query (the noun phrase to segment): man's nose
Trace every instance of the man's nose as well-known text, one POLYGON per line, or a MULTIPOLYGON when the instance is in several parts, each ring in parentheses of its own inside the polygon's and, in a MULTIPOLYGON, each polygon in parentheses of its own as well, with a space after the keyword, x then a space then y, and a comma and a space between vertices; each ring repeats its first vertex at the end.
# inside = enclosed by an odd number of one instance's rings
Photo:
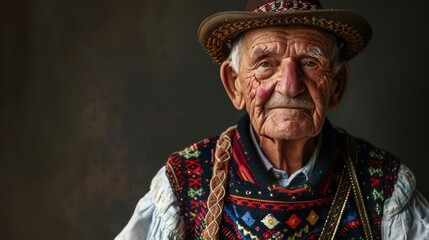
POLYGON ((279 77, 278 81, 274 90, 288 97, 295 97, 301 93, 305 91, 305 86, 301 79, 302 75, 300 70, 299 65, 295 59, 289 58, 283 61, 279 69, 281 75, 279 77))

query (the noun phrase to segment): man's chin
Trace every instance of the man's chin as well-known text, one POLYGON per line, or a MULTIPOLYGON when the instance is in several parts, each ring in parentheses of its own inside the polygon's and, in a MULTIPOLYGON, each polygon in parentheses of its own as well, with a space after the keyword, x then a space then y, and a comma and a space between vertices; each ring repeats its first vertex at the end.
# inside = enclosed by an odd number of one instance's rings
POLYGON ((298 128, 290 127, 276 127, 274 128, 268 129, 262 134, 266 137, 277 140, 290 140, 303 138, 303 134, 302 129, 298 128))

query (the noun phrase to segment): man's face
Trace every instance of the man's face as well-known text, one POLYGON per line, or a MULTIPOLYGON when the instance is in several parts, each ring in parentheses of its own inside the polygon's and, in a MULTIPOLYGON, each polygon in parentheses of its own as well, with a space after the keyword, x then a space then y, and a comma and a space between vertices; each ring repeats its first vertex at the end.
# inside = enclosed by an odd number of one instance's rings
POLYGON ((243 99, 252 124, 258 135, 276 139, 297 139, 317 136, 320 131, 324 122, 326 110, 335 105, 339 102, 337 83, 334 79, 331 63, 332 55, 332 49, 334 42, 331 36, 324 32, 310 28, 300 27, 291 27, 287 28, 274 27, 253 30, 246 33, 242 42, 240 65, 236 84, 237 90, 243 99))

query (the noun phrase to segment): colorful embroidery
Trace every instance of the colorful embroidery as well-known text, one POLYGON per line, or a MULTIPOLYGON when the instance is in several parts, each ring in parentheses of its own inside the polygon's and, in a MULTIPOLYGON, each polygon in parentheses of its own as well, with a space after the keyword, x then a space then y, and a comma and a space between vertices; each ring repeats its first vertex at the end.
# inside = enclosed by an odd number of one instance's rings
POLYGON ((384 158, 386 154, 383 150, 379 149, 374 149, 368 153, 371 158, 380 160, 384 159, 384 158))
POLYGON ((264 239, 269 240, 279 240, 283 239, 284 236, 280 231, 268 230, 267 231, 262 234, 264 235, 262 235, 264 239))
POLYGON ((283 239, 284 235, 280 232, 278 231, 276 232, 272 235, 270 239, 275 240, 279 240, 283 239))
POLYGON ((294 229, 300 224, 302 220, 295 214, 291 214, 293 215, 286 221, 286 224, 292 228, 293 229, 294 229))
POLYGON ((246 212, 242 217, 241 219, 250 227, 255 223, 255 218, 254 220, 249 212, 246 212))
POLYGON ((309 227, 307 224, 305 227, 301 229, 290 237, 286 238, 289 240, 293 240, 297 238, 297 237, 299 238, 303 237, 304 234, 309 232, 309 227))
POLYGON ((382 208, 379 203, 376 203, 375 206, 375 210, 378 215, 380 215, 382 211, 382 208))
POLYGON ((311 225, 315 225, 317 221, 319 218, 319 216, 313 211, 315 210, 313 210, 312 209, 310 213, 306 219, 311 225))
POLYGON ((378 190, 374 188, 372 191, 372 196, 373 200, 378 200, 376 199, 384 200, 383 194, 383 190, 381 189, 379 192, 378 190))
POLYGON ((378 174, 379 176, 383 176, 383 172, 382 169, 378 168, 376 168, 370 167, 368 170, 371 176, 375 175, 373 174, 378 174))
POLYGON ((188 159, 194 158, 195 159, 199 157, 201 153, 201 151, 198 150, 186 152, 183 154, 183 158, 188 159))
POLYGON ((267 215, 260 221, 265 224, 264 225, 270 229, 273 229, 279 222, 271 213, 267 215))
POLYGON ((189 188, 188 192, 188 196, 191 198, 194 198, 196 195, 201 196, 202 196, 203 190, 203 188, 199 188, 198 190, 194 190, 193 188, 189 188))
POLYGON ((319 206, 330 204, 332 201, 332 197, 319 199, 312 201, 271 201, 273 200, 267 201, 261 201, 260 199, 243 197, 236 195, 225 196, 227 200, 232 202, 237 205, 245 206, 251 208, 256 208, 261 210, 284 211, 288 211, 304 209, 319 206))
POLYGON ((243 235, 247 237, 247 236, 251 238, 250 239, 258 240, 259 238, 256 236, 255 236, 249 231, 242 226, 237 222, 236 225, 237 223, 237 227, 239 231, 243 233, 243 235))

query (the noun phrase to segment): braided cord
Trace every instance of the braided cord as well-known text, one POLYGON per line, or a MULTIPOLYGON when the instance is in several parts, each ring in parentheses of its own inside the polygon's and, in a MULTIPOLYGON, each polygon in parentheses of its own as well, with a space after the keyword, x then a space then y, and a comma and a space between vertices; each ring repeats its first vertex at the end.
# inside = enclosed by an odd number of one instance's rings
POLYGON ((205 229, 202 236, 204 240, 214 240, 218 239, 219 230, 225 194, 226 194, 226 189, 229 161, 231 157, 231 134, 236 128, 236 126, 232 126, 222 133, 217 143, 216 148, 214 155, 215 157, 212 177, 210 181, 210 194, 208 198, 207 205, 208 211, 205 217, 206 228, 205 229))

